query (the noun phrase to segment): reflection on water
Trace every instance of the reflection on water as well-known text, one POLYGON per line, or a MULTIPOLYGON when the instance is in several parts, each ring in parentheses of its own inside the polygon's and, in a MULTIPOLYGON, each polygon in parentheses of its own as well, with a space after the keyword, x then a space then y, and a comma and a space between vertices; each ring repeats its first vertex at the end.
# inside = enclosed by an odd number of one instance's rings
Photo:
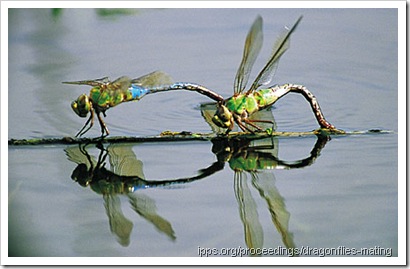
POLYGON ((275 178, 272 169, 288 169, 301 168, 312 164, 319 155, 329 138, 318 136, 317 141, 309 156, 303 159, 295 161, 287 161, 277 158, 277 142, 274 138, 251 141, 239 138, 228 139, 224 137, 219 137, 213 140, 212 152, 216 155, 216 161, 206 168, 200 169, 198 175, 164 180, 146 180, 143 171, 143 163, 138 159, 132 149, 133 144, 115 145, 110 145, 105 148, 103 144, 96 144, 99 151, 98 156, 91 156, 87 150, 88 144, 69 147, 64 150, 69 160, 77 164, 70 178, 83 187, 88 187, 97 194, 102 195, 111 231, 116 237, 118 242, 123 246, 129 246, 133 223, 122 212, 119 194, 128 197, 131 208, 140 216, 153 225, 159 232, 165 234, 170 240, 175 240, 176 236, 171 223, 156 213, 155 200, 140 192, 144 189, 169 186, 176 184, 187 184, 196 180, 203 179, 223 169, 226 162, 235 173, 234 180, 234 189, 240 216, 244 229, 244 236, 247 247, 251 249, 263 248, 263 230, 258 218, 255 201, 250 192, 249 183, 259 192, 261 198, 266 201, 267 208, 270 213, 273 224, 280 235, 286 248, 294 248, 293 236, 288 227, 290 213, 286 210, 284 201, 275 185, 275 178), (251 176, 251 182, 248 182, 247 174, 251 176), (107 168, 107 157, 111 168, 107 168))
MULTIPOLYGON (((316 159, 325 143, 319 139, 310 154, 304 139, 280 139, 280 159, 276 141, 232 142, 214 141, 212 154, 206 143, 150 144, 118 147, 110 145, 98 152, 89 146, 67 148, 68 158, 78 166, 73 176, 77 181, 68 179, 74 167, 59 147, 9 147, 9 252, 16 256, 195 256, 198 245, 214 247, 227 247, 241 245, 271 247, 282 241, 284 246, 336 247, 340 245, 355 247, 393 247, 393 257, 398 254, 397 134, 383 136, 375 135, 334 139, 328 144, 320 159, 316 159), (167 191, 157 187, 171 183, 152 180, 156 178, 170 178, 187 187, 167 191), (304 167, 314 162, 308 169, 278 170, 304 167), (287 159, 302 159, 292 163, 287 159), (144 163, 145 179, 141 159, 144 163)), ((82 122, 71 110, 70 102, 84 90, 62 86, 61 82, 74 78, 129 75, 133 77, 156 70, 168 71, 177 81, 191 81, 206 85, 224 96, 231 96, 234 75, 242 53, 244 35, 253 19, 259 14, 265 19, 266 44, 272 44, 278 30, 302 13, 305 19, 292 39, 291 48, 281 62, 274 83, 303 83, 314 91, 329 118, 339 127, 349 130, 380 129, 397 130, 397 9, 199 9, 139 10, 138 16, 104 15, 92 9, 71 9, 57 10, 51 15, 49 9, 15 9, 9 11, 9 127, 9 138, 54 137, 73 135, 82 122)), ((179 131, 210 132, 196 107, 207 99, 192 93, 175 93, 114 109, 106 119, 113 135, 156 135, 165 130, 179 131)), ((288 96, 261 117, 266 120, 274 111, 279 131, 307 131, 316 127, 306 104, 297 96, 288 96)), ((266 45, 255 65, 261 67, 272 49, 266 45)), ((205 118, 215 114, 215 104, 200 109, 205 118)), ((99 135, 97 129, 91 135, 99 135)))

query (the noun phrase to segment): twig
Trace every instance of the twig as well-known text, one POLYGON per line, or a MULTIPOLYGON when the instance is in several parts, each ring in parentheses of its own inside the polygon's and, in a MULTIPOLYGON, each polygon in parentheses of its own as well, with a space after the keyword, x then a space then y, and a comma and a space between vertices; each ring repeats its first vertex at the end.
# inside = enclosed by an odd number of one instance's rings
MULTIPOLYGON (((213 133, 203 133, 177 132, 166 131, 157 136, 135 137, 123 136, 107 137, 103 138, 99 137, 95 138, 76 138, 72 137, 52 138, 15 139, 11 139, 8 141, 8 145, 16 146, 33 145, 52 145, 61 144, 65 145, 74 144, 82 144, 113 143, 132 143, 167 142, 192 141, 209 141, 219 136, 213 133)), ((252 140, 261 139, 271 137, 296 137, 319 136, 337 136, 356 135, 380 133, 393 133, 393 131, 375 129, 363 131, 356 131, 346 132, 327 129, 318 129, 313 131, 303 132, 262 132, 253 134, 246 132, 232 132, 227 136, 223 136, 229 139, 238 138, 252 140)))

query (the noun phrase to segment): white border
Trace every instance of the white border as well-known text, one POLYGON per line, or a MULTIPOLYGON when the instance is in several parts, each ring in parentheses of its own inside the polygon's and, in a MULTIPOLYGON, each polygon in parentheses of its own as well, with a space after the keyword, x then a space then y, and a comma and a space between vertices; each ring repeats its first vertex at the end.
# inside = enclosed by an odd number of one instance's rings
POLYGON ((394 8, 405 7, 405 1, 80 1, 1 1, 2 10, 4 8, 160 8, 243 8, 327 8, 394 8))
POLYGON ((398 191, 398 229, 399 233, 398 240, 398 257, 382 258, 335 257, 323 258, 312 258, 308 257, 290 258, 273 257, 259 258, 231 258, 227 257, 197 258, 166 257, 150 258, 145 257, 97 258, 47 258, 43 257, 35 258, 20 258, 8 257, 8 229, 8 154, 3 153, 1 157, 1 225, 1 261, 2 265, 268 265, 397 265, 402 265, 406 264, 406 195, 406 115, 406 9, 406 1, 351 1, 347 2, 339 1, 232 1, 143 1, 139 2, 125 1, 107 1, 101 2, 75 1, 1 1, 1 56, 2 60, 1 66, 1 149, 8 149, 7 141, 8 137, 8 59, 8 12, 8 8, 71 8, 80 6, 80 8, 159 8, 223 8, 328 8, 393 8, 398 9, 398 100, 399 123, 398 132, 399 141, 398 154, 398 170, 399 174, 398 191))

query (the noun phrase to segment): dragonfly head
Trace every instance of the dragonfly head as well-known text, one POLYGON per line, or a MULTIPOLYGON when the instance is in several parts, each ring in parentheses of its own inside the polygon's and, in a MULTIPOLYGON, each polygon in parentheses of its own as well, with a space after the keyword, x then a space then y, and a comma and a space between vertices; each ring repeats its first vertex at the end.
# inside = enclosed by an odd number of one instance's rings
POLYGON ((92 108, 92 106, 91 102, 86 94, 82 94, 75 100, 71 103, 71 106, 73 110, 78 116, 82 117, 86 117, 92 108))
POLYGON ((212 119, 213 123, 222 128, 229 128, 229 130, 232 130, 234 123, 232 114, 226 106, 221 103, 218 103, 216 112, 212 119))

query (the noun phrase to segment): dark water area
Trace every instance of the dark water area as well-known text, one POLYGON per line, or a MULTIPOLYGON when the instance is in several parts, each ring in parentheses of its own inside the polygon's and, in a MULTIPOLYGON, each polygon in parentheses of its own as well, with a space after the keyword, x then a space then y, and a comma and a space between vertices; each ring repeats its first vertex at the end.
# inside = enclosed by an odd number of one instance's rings
MULTIPOLYGON (((338 248, 373 249, 356 256, 397 256, 399 251, 398 220, 398 178, 398 143, 398 14, 396 9, 148 9, 126 10, 64 9, 9 9, 8 139, 74 136, 84 123, 71 109, 70 102, 91 89, 87 86, 62 85, 62 81, 84 80, 108 76, 113 79, 123 75, 137 77, 156 70, 167 72, 176 81, 196 82, 216 91, 225 97, 233 95, 233 82, 242 54, 245 37, 254 19, 259 13, 264 19, 264 45, 250 77, 250 83, 267 61, 272 45, 284 26, 291 26, 301 14, 305 17, 292 35, 290 48, 282 57, 272 84, 296 83, 304 85, 315 94, 327 119, 337 127, 346 131, 376 129, 391 130, 392 133, 333 137, 329 140, 313 137, 267 139, 238 149, 228 157, 222 154, 223 148, 208 142, 178 142, 113 145, 104 144, 104 148, 70 146, 8 147, 8 238, 9 256, 89 257, 94 256, 133 257, 197 257, 210 249, 237 248, 338 248), (91 174, 117 180, 116 186, 91 180, 91 174)), ((201 115, 200 104, 210 101, 203 96, 190 92, 175 92, 148 96, 137 103, 132 102, 110 109, 105 120, 112 136, 155 136, 166 130, 208 133, 212 131, 201 115)), ((319 128, 308 104, 301 96, 290 94, 279 101, 271 108, 279 131, 309 131, 319 128)), ((99 136, 100 128, 96 124, 85 136, 99 136)), ((266 256, 289 256, 284 252, 266 256)), ((312 252, 302 256, 320 256, 312 252)))

